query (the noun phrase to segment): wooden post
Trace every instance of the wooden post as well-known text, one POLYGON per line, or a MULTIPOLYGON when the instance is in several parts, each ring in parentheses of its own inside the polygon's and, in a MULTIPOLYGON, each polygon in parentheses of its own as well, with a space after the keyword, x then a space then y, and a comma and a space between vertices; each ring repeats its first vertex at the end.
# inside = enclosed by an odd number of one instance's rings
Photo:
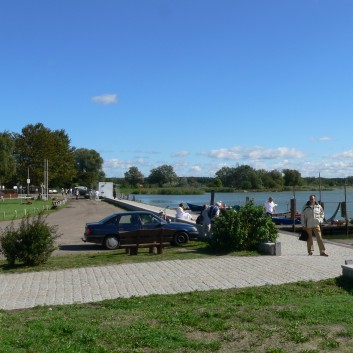
POLYGON ((345 197, 345 213, 346 229, 346 235, 348 239, 349 231, 349 222, 348 218, 347 203, 347 199, 346 190, 347 184, 345 179, 344 189, 345 197))
POLYGON ((295 232, 295 228, 296 212, 296 200, 297 199, 293 198, 290 200, 291 210, 291 217, 293 221, 293 225, 292 228, 293 232, 295 232))
POLYGON ((214 190, 211 190, 211 194, 210 205, 214 205, 214 200, 215 196, 214 198, 215 194, 214 190))

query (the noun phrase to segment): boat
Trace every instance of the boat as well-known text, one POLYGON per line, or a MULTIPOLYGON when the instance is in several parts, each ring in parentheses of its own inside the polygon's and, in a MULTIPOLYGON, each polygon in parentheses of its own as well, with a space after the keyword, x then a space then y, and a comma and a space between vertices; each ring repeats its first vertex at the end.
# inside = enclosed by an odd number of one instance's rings
POLYGON ((203 205, 199 205, 188 203, 186 203, 189 209, 193 212, 201 212, 203 209, 203 205))
MULTIPOLYGON (((291 218, 291 212, 290 211, 288 212, 273 213, 272 216, 273 217, 274 217, 291 218)), ((301 214, 297 212, 296 211, 295 218, 300 218, 301 216, 301 214)))
MULTIPOLYGON (((277 225, 292 225, 293 223, 293 219, 289 217, 272 217, 272 221, 277 225)), ((294 224, 301 224, 301 219, 296 217, 294 221, 294 224)))

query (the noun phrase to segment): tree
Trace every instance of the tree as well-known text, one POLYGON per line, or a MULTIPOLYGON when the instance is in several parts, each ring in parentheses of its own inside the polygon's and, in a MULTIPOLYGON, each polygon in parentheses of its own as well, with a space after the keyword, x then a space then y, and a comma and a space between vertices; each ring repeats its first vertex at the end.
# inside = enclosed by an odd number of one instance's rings
POLYGON ((84 185, 93 188, 98 181, 104 179, 105 174, 102 168, 104 160, 103 159, 98 152, 92 149, 79 148, 74 151, 75 163, 76 161, 77 176, 76 183, 84 185))
POLYGON ((0 133, 0 184, 3 184, 10 180, 11 177, 15 174, 16 170, 16 161, 14 157, 15 142, 12 135, 8 131, 4 131, 6 132, 0 133))
POLYGON ((221 180, 222 185, 226 187, 235 187, 235 181, 234 172, 235 168, 226 167, 222 167, 220 170, 215 173, 216 177, 221 180))
POLYGON ((28 125, 23 128, 21 134, 15 134, 15 157, 18 165, 17 172, 18 182, 25 184, 29 171, 31 183, 38 186, 44 181, 44 160, 48 160, 48 178, 49 186, 70 185, 76 173, 73 151, 70 145, 70 139, 64 130, 51 130, 47 128, 40 122, 35 125, 28 125))
POLYGON ((247 190, 248 189, 253 189, 260 188, 261 184, 260 179, 255 170, 251 167, 247 165, 243 165, 235 168, 226 167, 222 167, 220 170, 215 173, 216 175, 221 181, 224 187, 230 187, 247 190))
POLYGON ((137 167, 130 167, 129 171, 125 172, 124 177, 125 175, 125 181, 129 184, 133 186, 136 186, 140 184, 143 184, 144 180, 144 175, 139 171, 137 167))
POLYGON ((260 180, 261 178, 261 186, 264 188, 282 188, 283 186, 284 181, 283 176, 279 171, 275 170, 273 170, 269 172, 265 170, 262 169, 257 171, 257 175, 258 173, 260 180))
POLYGON ((285 169, 283 170, 284 178, 284 182, 285 186, 297 186, 301 185, 302 181, 300 172, 296 171, 298 170, 285 169))
POLYGON ((149 183, 153 184, 157 184, 161 187, 165 184, 169 183, 171 184, 177 181, 178 177, 174 171, 172 166, 168 165, 162 165, 162 166, 152 169, 148 178, 149 183))

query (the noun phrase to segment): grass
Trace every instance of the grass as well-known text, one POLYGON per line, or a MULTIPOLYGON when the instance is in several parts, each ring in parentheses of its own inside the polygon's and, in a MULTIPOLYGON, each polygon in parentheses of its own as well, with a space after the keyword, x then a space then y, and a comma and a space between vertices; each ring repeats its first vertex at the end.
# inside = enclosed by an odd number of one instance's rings
POLYGON ((208 353, 212 352, 291 353, 312 353, 325 352, 346 353, 353 351, 353 317, 352 282, 341 278, 317 282, 302 282, 291 284, 240 289, 220 290, 171 295, 155 295, 125 299, 108 300, 97 303, 51 307, 38 307, 31 309, 11 311, 0 311, 0 353, 60 352, 65 353, 81 352, 102 353, 108 352, 159 353, 208 353))
POLYGON ((7 221, 15 219, 20 219, 27 215, 34 215, 41 211, 51 212, 52 203, 53 199, 45 200, 20 199, 19 199, 6 199, 2 202, 0 202, 0 221, 7 221))
MULTIPOLYGON (((125 249, 121 249, 113 251, 106 251, 104 250, 88 254, 78 254, 62 256, 51 256, 47 262, 47 263, 34 267, 30 267, 17 263, 13 267, 9 267, 5 260, 0 260, 0 273, 18 273, 49 270, 59 270, 71 268, 76 268, 102 265, 157 261, 193 259, 214 256, 216 255, 210 253, 205 242, 197 242, 191 241, 187 245, 180 247, 171 246, 163 249, 163 255, 155 255, 149 254, 148 248, 140 248, 137 256, 131 256, 125 253, 125 249)), ((235 252, 228 255, 232 256, 253 256, 260 255, 256 252, 247 252, 235 252)))

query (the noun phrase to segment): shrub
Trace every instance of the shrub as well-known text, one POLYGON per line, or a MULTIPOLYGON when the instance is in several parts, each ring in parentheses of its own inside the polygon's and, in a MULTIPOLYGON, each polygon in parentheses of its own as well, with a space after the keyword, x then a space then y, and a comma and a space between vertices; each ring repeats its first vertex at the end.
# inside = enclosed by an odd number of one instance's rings
POLYGON ((18 229, 15 229, 13 222, 3 231, 0 237, 0 250, 4 255, 7 262, 10 266, 14 265, 16 260, 22 262, 28 266, 35 266, 46 262, 52 253, 56 249, 55 240, 60 236, 57 232, 57 226, 50 226, 46 224, 43 213, 40 213, 34 217, 26 216, 22 219, 18 229))
POLYGON ((216 251, 229 252, 233 251, 252 250, 256 249, 261 242, 275 242, 278 236, 278 231, 274 223, 271 218, 265 215, 263 207, 254 205, 253 202, 249 202, 244 207, 240 207, 238 211, 232 209, 224 211, 221 217, 216 217, 212 225, 212 236, 209 240, 210 247, 216 251))

